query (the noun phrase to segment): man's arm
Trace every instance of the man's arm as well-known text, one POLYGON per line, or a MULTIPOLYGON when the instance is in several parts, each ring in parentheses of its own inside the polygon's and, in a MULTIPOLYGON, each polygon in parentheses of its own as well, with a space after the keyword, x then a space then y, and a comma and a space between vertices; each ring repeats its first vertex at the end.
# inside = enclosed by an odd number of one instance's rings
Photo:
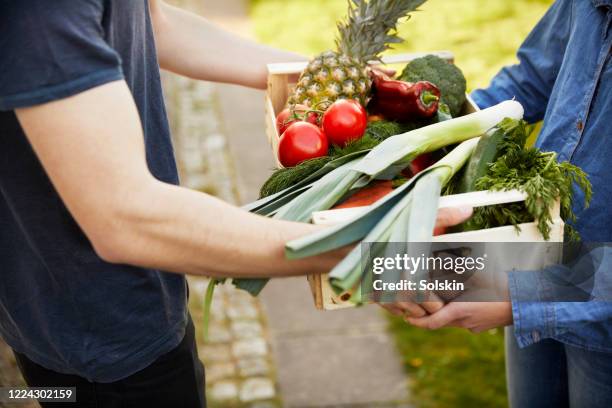
MULTIPOLYGON (((68 98, 33 107, 17 109, 16 114, 34 150, 63 201, 100 256, 107 261, 188 274, 198 274, 219 277, 269 277, 297 275, 329 271, 346 253, 342 250, 298 261, 287 261, 284 255, 284 246, 287 241, 310 233, 321 227, 269 219, 251 214, 205 194, 157 181, 147 168, 140 120, 130 92, 124 81, 114 81, 68 98)), ((439 214, 438 225, 454 225, 465 220, 465 211, 447 209, 439 214)))
POLYGON ((299 55, 258 44, 230 33, 213 24, 201 17, 167 4, 161 0, 149 0, 154 29, 159 62, 162 68, 192 78, 211 81, 232 83, 262 89, 266 88, 267 78, 266 64, 276 62, 304 61, 306 59, 299 55))
POLYGON ((340 258, 340 253, 300 261, 287 261, 284 257, 284 242, 304 235, 318 228, 311 225, 271 220, 250 214, 208 195, 160 182, 151 175, 146 164, 142 133, 137 111, 127 85, 122 81, 116 81, 65 99, 29 108, 17 109, 16 114, 36 153, 62 199, 101 257, 108 261, 183 273, 225 276, 255 277, 289 275, 328 271, 340 258))

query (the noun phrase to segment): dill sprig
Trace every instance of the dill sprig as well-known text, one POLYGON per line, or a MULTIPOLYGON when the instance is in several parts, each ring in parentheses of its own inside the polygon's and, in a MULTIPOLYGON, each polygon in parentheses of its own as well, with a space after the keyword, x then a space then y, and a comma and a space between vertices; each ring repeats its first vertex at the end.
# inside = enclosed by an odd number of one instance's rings
POLYGON ((577 220, 573 209, 574 187, 580 188, 584 193, 585 198, 583 206, 588 208, 592 195, 592 188, 587 176, 580 168, 568 162, 558 162, 556 152, 543 152, 534 147, 524 147, 528 134, 528 127, 524 121, 505 120, 499 127, 505 130, 506 136, 501 146, 502 154, 494 163, 490 164, 488 172, 476 182, 476 190, 494 190, 498 191, 518 189, 527 193, 526 202, 480 208, 476 210, 473 217, 466 225, 466 229, 482 229, 511 224, 518 228, 521 223, 536 221, 539 229, 545 239, 549 239, 552 221, 551 210, 559 199, 562 217, 568 224, 569 239, 578 239, 578 235, 571 225, 577 220))
POLYGON ((320 169, 334 158, 327 156, 307 160, 294 167, 278 169, 274 172, 262 186, 260 190, 260 198, 267 197, 292 186, 311 174, 312 174, 320 169))

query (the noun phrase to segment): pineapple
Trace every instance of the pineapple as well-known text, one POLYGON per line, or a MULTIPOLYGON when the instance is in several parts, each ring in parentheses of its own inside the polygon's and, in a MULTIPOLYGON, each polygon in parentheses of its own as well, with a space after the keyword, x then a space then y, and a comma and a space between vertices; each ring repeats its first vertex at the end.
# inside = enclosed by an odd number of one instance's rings
POLYGON ((291 108, 298 104, 325 111, 336 99, 355 99, 365 106, 368 101, 372 83, 368 71, 368 62, 379 60, 382 52, 390 48, 389 44, 404 41, 396 35, 397 22, 422 4, 427 0, 349 0, 348 18, 338 24, 339 35, 336 40, 336 51, 326 51, 311 60, 299 79, 295 89, 288 102, 291 108))

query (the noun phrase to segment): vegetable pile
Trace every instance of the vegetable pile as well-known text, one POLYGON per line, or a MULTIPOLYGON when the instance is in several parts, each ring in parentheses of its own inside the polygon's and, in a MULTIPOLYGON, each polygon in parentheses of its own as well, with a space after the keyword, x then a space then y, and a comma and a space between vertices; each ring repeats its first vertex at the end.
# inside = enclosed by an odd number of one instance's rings
MULTIPOLYGON (((426 77, 440 78, 452 72, 452 79, 446 78, 441 83, 450 90, 448 95, 442 92, 435 83, 423 80, 407 82, 391 78, 379 71, 370 71, 373 81, 367 107, 352 99, 338 99, 325 110, 316 109, 301 105, 286 108, 277 117, 277 130, 280 137, 278 153, 279 162, 285 167, 274 173, 261 189, 261 198, 275 193, 312 174, 331 161, 350 154, 365 153, 387 138, 432 124, 451 119, 451 108, 442 101, 448 100, 454 103, 465 104, 465 78, 459 69, 440 57, 431 55, 412 61, 403 71, 403 75, 411 74, 413 78, 426 77), (426 61, 429 70, 423 74, 419 60, 426 61), (411 72, 411 66, 415 66, 415 71, 411 72)), ((429 165, 433 159, 428 155, 413 163, 412 175, 428 166, 418 166, 419 162, 429 165)))
MULTIPOLYGON (((506 101, 496 106, 452 120, 434 124, 388 138, 364 155, 358 152, 330 161, 310 176, 281 191, 248 206, 249 211, 280 219, 309 222, 313 212, 327 209, 355 201, 358 205, 367 204, 363 213, 348 221, 320 232, 287 243, 286 256, 292 260, 317 255, 361 241, 378 243, 376 251, 387 252, 387 243, 394 242, 393 251, 398 252, 397 243, 403 243, 406 254, 414 250, 412 243, 432 242, 439 198, 443 194, 484 190, 523 190, 528 196, 526 202, 479 208, 472 219, 460 227, 461 231, 513 224, 518 228, 520 223, 536 221, 543 236, 548 239, 551 221, 550 210, 560 199, 563 218, 569 221, 576 220, 572 210, 573 186, 584 190, 587 206, 591 195, 590 183, 583 171, 567 162, 557 163, 555 154, 524 146, 529 133, 526 123, 522 121, 523 109, 517 101, 506 101), (439 150, 448 145, 457 145, 440 160, 401 183, 395 183, 413 160, 424 153, 439 150), (373 196, 373 203, 367 200, 373 196)), ((361 303, 359 288, 366 271, 361 260, 361 246, 357 245, 344 260, 329 273, 331 286, 339 293, 347 294, 354 303, 361 303)), ((265 280, 239 280, 234 284, 256 295, 265 284, 265 280)))
MULTIPOLYGON (((416 250, 412 243, 430 243, 433 235, 445 232, 434 230, 440 195, 483 190, 520 190, 528 194, 526 202, 479 208, 469 222, 455 228, 454 232, 520 224, 535 221, 544 238, 549 239, 552 207, 560 200, 562 217, 571 224, 576 219, 572 210, 573 188, 584 190, 587 206, 591 195, 591 186, 583 171, 567 162, 558 163, 556 155, 525 145, 530 130, 523 120, 523 107, 516 101, 506 101, 484 110, 461 116, 466 104, 466 80, 458 67, 434 55, 412 60, 396 79, 368 68, 363 61, 376 60, 388 44, 401 41, 393 32, 398 20, 421 4, 424 0, 350 0, 348 18, 339 24, 338 50, 325 52, 312 60, 302 75, 285 109, 276 117, 279 139, 278 160, 285 167, 278 170, 262 186, 259 200, 243 208, 256 214, 295 222, 310 222, 314 212, 336 208, 365 207, 363 212, 346 222, 286 244, 286 256, 290 259, 310 257, 363 241, 381 243, 374 248, 381 253, 391 250, 386 245, 393 241, 395 254, 401 242, 406 253, 416 250)), ((362 303, 360 288, 365 272, 361 260, 361 246, 357 245, 328 275, 331 286, 340 294, 346 294, 354 303, 362 303)), ((236 279, 233 284, 256 296, 265 286, 267 279, 236 279)))
MULTIPOLYGON (((396 242, 426 242, 431 239, 438 207, 437 202, 442 190, 470 158, 478 143, 478 137, 493 128, 505 118, 522 119, 523 107, 517 101, 506 101, 496 106, 451 120, 443 121, 385 138, 370 150, 360 150, 328 160, 311 173, 291 184, 283 190, 270 195, 246 207, 249 211, 274 218, 302 222, 310 222, 313 212, 329 209, 344 202, 358 192, 380 180, 393 180, 397 187, 368 207, 367 211, 349 222, 308 237, 287 244, 287 257, 298 258, 320 254, 364 239, 368 242, 388 242, 391 238, 396 242), (416 169, 418 174, 405 173, 418 157, 436 152, 444 157, 426 169, 416 169), (444 148, 459 144, 448 153, 444 153, 444 148)), ((350 289, 361 277, 359 257, 359 246, 329 275, 334 287, 341 291, 350 289)), ((255 295, 265 286, 266 280, 237 280, 233 283, 255 295)))

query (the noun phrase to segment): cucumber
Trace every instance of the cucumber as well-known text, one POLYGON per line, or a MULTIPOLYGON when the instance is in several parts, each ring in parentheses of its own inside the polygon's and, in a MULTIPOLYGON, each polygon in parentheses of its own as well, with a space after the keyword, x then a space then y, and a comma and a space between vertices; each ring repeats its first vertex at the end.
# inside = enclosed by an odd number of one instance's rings
POLYGON ((485 134, 481 138, 467 164, 458 185, 458 193, 464 193, 476 191, 476 183, 482 176, 486 175, 490 164, 497 160, 501 153, 500 147, 506 133, 501 128, 485 134))

